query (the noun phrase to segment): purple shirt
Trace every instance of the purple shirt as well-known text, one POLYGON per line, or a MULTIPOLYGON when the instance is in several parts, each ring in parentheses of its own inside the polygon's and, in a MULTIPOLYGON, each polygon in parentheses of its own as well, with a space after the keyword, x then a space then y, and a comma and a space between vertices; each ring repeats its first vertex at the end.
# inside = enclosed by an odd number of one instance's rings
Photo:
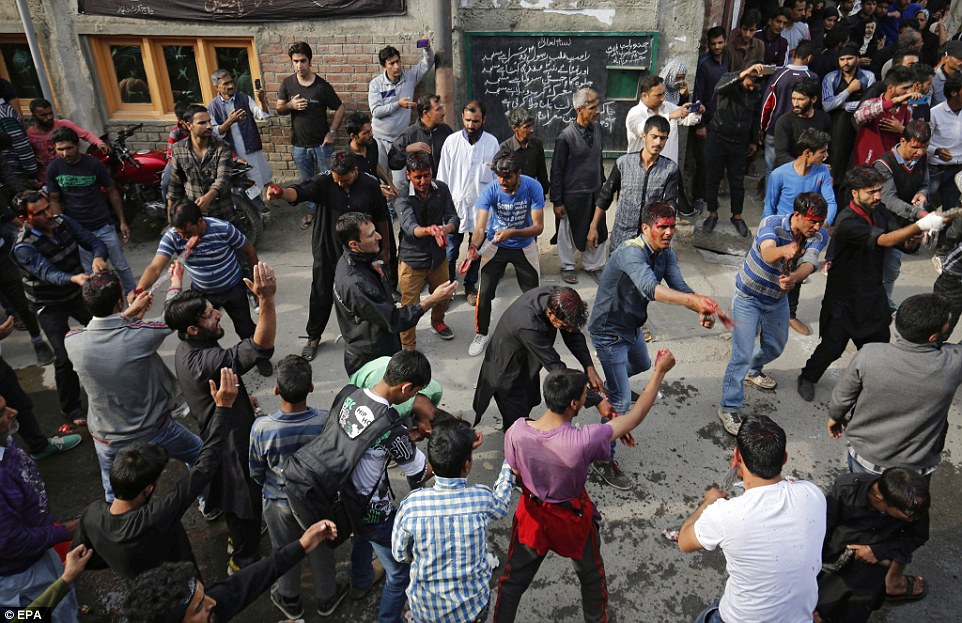
POLYGON ((589 465, 594 461, 610 459, 612 427, 608 424, 595 423, 580 427, 575 427, 568 423, 548 431, 539 430, 529 425, 528 420, 520 419, 513 424, 505 434, 505 459, 510 466, 517 471, 526 488, 543 501, 551 503, 558 503, 577 498, 584 489, 588 474, 589 465))

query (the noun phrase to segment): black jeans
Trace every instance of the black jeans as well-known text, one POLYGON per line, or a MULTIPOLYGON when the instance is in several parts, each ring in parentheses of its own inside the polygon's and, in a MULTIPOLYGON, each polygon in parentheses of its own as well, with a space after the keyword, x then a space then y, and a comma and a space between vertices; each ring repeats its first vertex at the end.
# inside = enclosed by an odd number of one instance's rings
POLYGON ((806 363, 801 372, 801 378, 816 384, 829 366, 843 355, 850 339, 859 350, 864 345, 870 343, 888 343, 890 339, 890 330, 888 326, 871 334, 857 338, 853 337, 843 325, 844 321, 840 319, 826 321, 820 321, 820 342, 806 363))
POLYGON ((792 290, 788 294, 789 307, 790 315, 790 319, 795 319, 797 315, 797 310, 800 297, 800 291, 802 286, 802 282, 798 282, 792 290))
MULTIPOLYGON (((476 332, 485 336, 489 333, 492 304, 498 284, 502 278, 508 263, 514 266, 519 286, 525 292, 539 285, 539 268, 531 264, 523 249, 496 247, 496 250, 492 258, 482 263, 479 280, 479 292, 476 307, 476 332)), ((537 246, 536 240, 532 245, 537 246)))
POLYGON ((962 314, 962 280, 943 271, 936 281, 933 288, 933 292, 941 296, 947 300, 949 304, 951 313, 951 317, 949 325, 948 334, 950 337, 959 320, 959 315, 962 314))
MULTIPOLYGON (((494 623, 514 623, 521 597, 533 580, 545 557, 538 555, 536 551, 518 542, 518 526, 516 518, 513 523, 507 561, 504 573, 498 582, 498 594, 494 614, 494 623)), ((607 610, 608 594, 605 571, 600 549, 600 540, 597 523, 593 522, 580 559, 570 559, 581 584, 582 605, 585 622, 599 622, 607 620, 607 610)))
POLYGON ((81 401, 81 387, 79 378, 73 368, 64 345, 65 336, 70 329, 69 321, 71 317, 85 326, 91 319, 91 315, 83 304, 80 294, 67 302, 44 305, 36 305, 38 322, 54 353, 55 379, 60 407, 63 414, 74 419, 74 415, 81 417, 84 412, 81 401))
POLYGON ((747 153, 748 147, 747 143, 733 143, 720 138, 717 133, 709 129, 708 136, 706 140, 706 172, 705 189, 707 208, 709 212, 718 212, 718 193, 723 173, 727 171, 730 195, 730 205, 732 216, 742 214, 745 194, 744 181, 748 163, 747 153))
POLYGON ((6 401, 7 405, 18 412, 17 419, 19 423, 19 434, 25 443, 26 450, 34 455, 45 449, 48 444, 47 437, 42 434, 37 421, 33 413, 33 405, 32 401, 19 384, 15 371, 0 356, 0 394, 6 401))
POLYGON ((0 291, 6 298, 8 303, 19 316, 31 337, 40 337, 40 329, 36 315, 30 308, 24 292, 21 277, 18 269, 11 259, 9 254, 5 254, 0 251, 0 291))
POLYGON ((231 318, 236 333, 242 339, 252 338, 256 326, 251 317, 250 305, 247 296, 248 288, 242 280, 236 285, 229 289, 217 292, 202 292, 213 308, 223 308, 226 314, 231 318))
POLYGON ((334 298, 333 293, 336 262, 330 262, 314 259, 312 279, 309 301, 309 313, 306 331, 308 339, 314 340, 320 338, 328 323, 333 308, 334 298))
POLYGON ((694 164, 693 168, 692 187, 692 200, 705 199, 706 195, 706 162, 705 162, 707 138, 699 138, 696 133, 696 128, 689 128, 689 142, 688 146, 689 150, 686 159, 694 164))

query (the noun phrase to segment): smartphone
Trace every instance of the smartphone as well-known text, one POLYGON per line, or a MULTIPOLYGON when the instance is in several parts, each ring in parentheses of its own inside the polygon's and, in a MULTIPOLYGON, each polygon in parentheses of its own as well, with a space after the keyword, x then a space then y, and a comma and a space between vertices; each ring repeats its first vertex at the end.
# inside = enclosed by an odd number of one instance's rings
POLYGON ((763 65, 762 76, 769 76, 773 74, 777 66, 773 64, 771 65, 763 65))
POLYGON ((429 45, 429 40, 426 38, 421 39, 417 40, 416 45, 417 48, 427 48, 429 45))
POLYGON ((259 90, 262 88, 262 84, 260 79, 256 78, 254 82, 255 90, 259 90))

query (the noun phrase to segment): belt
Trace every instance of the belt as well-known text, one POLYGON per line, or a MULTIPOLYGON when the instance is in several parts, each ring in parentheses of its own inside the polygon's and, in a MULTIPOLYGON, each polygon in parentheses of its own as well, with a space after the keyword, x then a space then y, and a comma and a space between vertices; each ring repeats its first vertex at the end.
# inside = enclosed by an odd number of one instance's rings
MULTIPOLYGON (((857 454, 855 450, 850 445, 849 450, 849 454, 854 461, 869 471, 876 474, 882 474, 887 468, 887 467, 874 464, 865 459, 857 454)), ((929 468, 907 468, 918 473, 922 476, 926 476, 931 474, 936 470, 938 466, 927 467, 929 468)))

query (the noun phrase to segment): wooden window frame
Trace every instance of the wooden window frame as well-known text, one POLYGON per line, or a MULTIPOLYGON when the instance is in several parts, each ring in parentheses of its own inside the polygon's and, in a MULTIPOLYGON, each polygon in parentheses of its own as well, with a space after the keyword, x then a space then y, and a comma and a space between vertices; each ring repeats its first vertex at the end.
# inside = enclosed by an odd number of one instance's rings
MULTIPOLYGON (((0 43, 12 43, 28 45, 27 37, 21 33, 2 33, 0 36, 0 43)), ((31 114, 29 108, 29 99, 17 96, 20 102, 20 109, 21 115, 26 116, 31 114)), ((0 76, 10 81, 10 73, 1 54, 0 57, 0 76)))
POLYGON ((173 98, 162 48, 171 45, 192 46, 194 51, 203 103, 209 102, 217 93, 210 80, 210 75, 216 68, 215 47, 239 47, 247 49, 252 78, 262 79, 256 48, 253 39, 236 37, 123 36, 90 36, 89 41, 97 77, 110 119, 154 119, 159 118, 173 120, 173 98), (141 49, 152 101, 145 104, 130 104, 121 101, 118 83, 109 48, 116 45, 138 45, 141 49))

